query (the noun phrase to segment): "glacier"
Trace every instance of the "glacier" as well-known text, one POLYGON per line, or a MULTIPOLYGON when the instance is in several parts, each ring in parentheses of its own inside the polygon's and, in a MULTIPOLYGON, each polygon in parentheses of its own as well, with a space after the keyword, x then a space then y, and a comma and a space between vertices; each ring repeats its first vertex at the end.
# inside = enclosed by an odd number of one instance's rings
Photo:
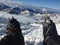
MULTIPOLYGON (((5 19, 6 17, 6 19, 10 18, 14 17, 15 18, 20 22, 22 31, 25 41, 25 45, 43 45, 43 39, 44 41, 43 34, 43 25, 39 23, 35 23, 35 22, 39 22, 38 21, 31 18, 29 18, 23 15, 18 15, 10 14, 6 12, 1 12, 0 10, 0 17, 5 19)), ((5 27, 6 29, 6 24, 4 23, 0 23, 0 25, 3 27, 0 27, 0 34, 1 32, 0 37, 0 41, 1 39, 2 38, 5 36, 5 29, 6 31, 5 27)), ((57 20, 55 20, 57 30, 58 34, 59 36, 60 34, 60 23, 56 23, 57 20)), ((59 17, 59 16, 58 15, 58 17, 59 17)), ((51 16, 51 18, 52 18, 52 17, 51 16)), ((53 20, 54 20, 54 19, 53 18, 53 20)), ((0 19, 0 21, 1 21, 1 20, 0 19)), ((6 21, 7 21, 8 20, 6 20, 6 21)))

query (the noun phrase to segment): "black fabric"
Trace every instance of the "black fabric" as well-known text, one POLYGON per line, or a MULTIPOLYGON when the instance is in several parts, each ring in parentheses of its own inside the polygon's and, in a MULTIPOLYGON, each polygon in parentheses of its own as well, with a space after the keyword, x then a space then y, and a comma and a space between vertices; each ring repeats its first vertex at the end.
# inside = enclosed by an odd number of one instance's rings
MULTIPOLYGON (((50 24, 49 24, 45 22, 43 24, 43 30, 44 40, 43 44, 44 42, 44 45, 49 45, 46 43, 50 43, 52 40, 56 42, 56 43, 60 43, 60 40, 58 39, 60 39, 57 33, 56 27, 55 23, 51 20, 49 20, 50 22, 50 24), (46 34, 47 30, 49 32, 46 34), (49 31, 48 30, 48 28, 50 28, 49 31), (49 37, 48 39, 46 38, 49 37), (46 41, 46 39, 47 39, 47 40, 46 41)), ((52 45, 54 44, 49 44, 52 45)))
POLYGON ((60 44, 56 42, 56 41, 51 38, 51 39, 48 40, 46 44, 49 45, 60 45, 60 44))
POLYGON ((7 26, 7 28, 9 28, 11 32, 8 32, 6 33, 6 36, 4 36, 4 38, 2 38, 2 40, 0 40, 0 45, 25 45, 25 43, 24 43, 24 38, 22 33, 22 30, 21 30, 19 22, 16 19, 11 19, 11 20, 10 19, 8 25, 9 25, 9 23, 12 23, 12 25, 14 25, 14 27, 12 26, 12 27, 7 26), (15 28, 17 28, 17 30, 12 29, 15 27, 15 28), (10 28, 12 28, 11 30, 10 28), (13 27, 13 28, 12 27, 13 27))
POLYGON ((14 35, 7 35, 1 40, 0 41, 0 45, 24 45, 24 38, 17 35, 12 36, 14 35))
POLYGON ((12 19, 8 19, 6 26, 8 28, 13 29, 15 27, 20 28, 20 24, 17 20, 12 17, 12 19))

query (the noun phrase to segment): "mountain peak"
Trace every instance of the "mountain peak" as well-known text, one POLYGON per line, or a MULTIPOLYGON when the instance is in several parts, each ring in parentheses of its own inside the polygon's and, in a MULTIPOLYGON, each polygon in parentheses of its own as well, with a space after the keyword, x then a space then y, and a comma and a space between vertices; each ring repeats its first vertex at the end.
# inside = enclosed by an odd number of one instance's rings
POLYGON ((40 9, 44 12, 47 12, 47 9, 45 8, 40 9))

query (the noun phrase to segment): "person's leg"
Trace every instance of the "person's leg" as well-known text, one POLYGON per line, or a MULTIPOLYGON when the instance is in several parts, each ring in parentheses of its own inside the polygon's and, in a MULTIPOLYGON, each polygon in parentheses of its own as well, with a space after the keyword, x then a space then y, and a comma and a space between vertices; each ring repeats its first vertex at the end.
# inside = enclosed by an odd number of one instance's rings
POLYGON ((49 39, 47 43, 47 45, 59 45, 57 42, 51 39, 49 39))
POLYGON ((44 42, 46 41, 43 41, 43 45, 48 45, 44 42))

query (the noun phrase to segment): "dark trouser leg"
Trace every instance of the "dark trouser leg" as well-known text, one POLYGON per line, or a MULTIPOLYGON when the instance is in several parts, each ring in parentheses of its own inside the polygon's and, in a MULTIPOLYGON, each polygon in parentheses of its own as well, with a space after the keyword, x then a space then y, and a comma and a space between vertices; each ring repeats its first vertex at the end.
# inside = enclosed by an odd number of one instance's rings
POLYGON ((51 39, 49 39, 47 43, 47 45, 60 45, 57 43, 55 43, 57 42, 51 39))
POLYGON ((48 45, 44 42, 46 41, 43 41, 43 45, 48 45))

